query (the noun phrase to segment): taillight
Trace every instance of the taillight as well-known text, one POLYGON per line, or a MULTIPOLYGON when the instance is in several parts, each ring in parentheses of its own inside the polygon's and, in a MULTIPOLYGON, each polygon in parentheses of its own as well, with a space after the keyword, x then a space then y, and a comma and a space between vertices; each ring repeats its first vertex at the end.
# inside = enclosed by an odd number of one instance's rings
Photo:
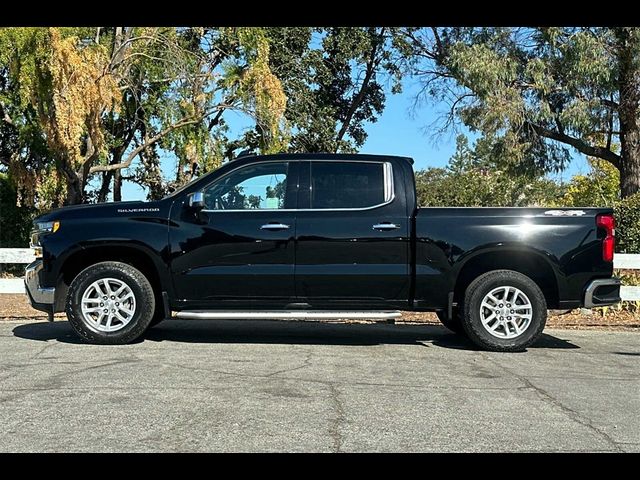
POLYGON ((603 260, 607 262, 611 262, 613 261, 615 246, 615 221, 612 214, 603 214, 597 216, 596 219, 597 226, 605 230, 606 235, 603 241, 603 248, 602 252, 603 260))

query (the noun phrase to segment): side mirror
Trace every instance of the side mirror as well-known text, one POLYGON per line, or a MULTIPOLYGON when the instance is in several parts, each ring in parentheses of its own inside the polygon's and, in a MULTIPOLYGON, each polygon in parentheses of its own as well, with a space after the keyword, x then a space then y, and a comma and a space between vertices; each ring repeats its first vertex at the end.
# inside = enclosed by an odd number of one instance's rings
POLYGON ((188 204, 189 208, 196 210, 201 210, 205 207, 204 194, 201 190, 190 194, 188 198, 188 204))

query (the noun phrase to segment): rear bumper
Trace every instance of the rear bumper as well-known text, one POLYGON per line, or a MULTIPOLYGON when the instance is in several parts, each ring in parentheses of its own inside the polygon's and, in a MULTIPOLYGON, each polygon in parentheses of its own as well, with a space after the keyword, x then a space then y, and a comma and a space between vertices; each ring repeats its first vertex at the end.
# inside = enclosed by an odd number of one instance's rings
POLYGON ((32 308, 49 313, 53 312, 55 300, 55 288, 44 288, 40 286, 39 279, 39 273, 43 267, 43 263, 41 259, 39 259, 28 265, 25 270, 25 286, 32 308))
POLYGON ((612 278, 592 280, 586 287, 584 297, 584 308, 590 308, 611 305, 621 301, 620 294, 620 288, 621 282, 619 278, 612 277, 612 278))

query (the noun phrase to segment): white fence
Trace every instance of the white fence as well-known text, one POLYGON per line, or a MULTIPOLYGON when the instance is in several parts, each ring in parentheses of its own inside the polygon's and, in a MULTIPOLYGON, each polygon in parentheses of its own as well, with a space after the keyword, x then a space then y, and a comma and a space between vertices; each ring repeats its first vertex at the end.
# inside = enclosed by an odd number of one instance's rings
MULTIPOLYGON (((0 264, 28 264, 35 260, 35 257, 32 249, 28 248, 0 248, 0 264)), ((25 293, 23 278, 12 278, 6 279, 2 278, 0 281, 0 294, 21 293, 25 293)))
MULTIPOLYGON (((614 268, 619 269, 623 269, 640 270, 640 254, 614 254, 614 268)), ((640 301, 640 286, 621 286, 621 297, 623 301, 640 301)))
MULTIPOLYGON (((32 262, 35 258, 31 249, 27 248, 0 248, 0 264, 27 264, 32 262)), ((631 269, 640 270, 640 254, 616 254, 614 257, 614 268, 619 269, 631 269)), ((16 279, 0 279, 0 294, 15 293, 24 293, 24 286, 23 279, 18 278, 16 279)), ((640 301, 640 286, 623 286, 621 289, 621 297, 623 301, 640 301)))

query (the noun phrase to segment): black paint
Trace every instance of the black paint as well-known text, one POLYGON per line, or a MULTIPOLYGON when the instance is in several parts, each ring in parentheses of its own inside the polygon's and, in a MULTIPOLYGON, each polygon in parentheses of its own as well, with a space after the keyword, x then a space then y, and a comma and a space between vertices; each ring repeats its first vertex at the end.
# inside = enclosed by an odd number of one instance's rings
POLYGON ((602 233, 596 228, 595 215, 613 212, 607 208, 583 208, 585 215, 573 217, 545 215, 546 208, 417 208, 411 160, 406 158, 362 155, 299 154, 242 157, 197 180, 179 192, 157 202, 124 202, 66 207, 41 216, 37 221, 60 220, 60 231, 40 237, 45 265, 40 280, 42 286, 57 286, 70 258, 80 252, 90 255, 108 246, 132 250, 150 260, 173 309, 198 308, 233 308, 244 309, 282 308, 292 303, 305 303, 317 308, 364 309, 396 308, 433 310, 448 308, 448 298, 466 265, 489 258, 498 263, 507 259, 513 264, 539 264, 540 271, 551 272, 556 304, 549 304, 549 308, 570 308, 580 306, 586 284, 594 278, 609 278, 612 273, 613 263, 602 261, 602 233), (386 205, 367 210, 309 211, 311 163, 315 160, 392 162, 396 198, 386 205), (186 208, 188 193, 201 190, 236 167, 272 160, 290 161, 286 210, 194 211, 186 208), (261 225, 274 222, 291 226, 285 230, 262 230, 261 225), (377 231, 371 226, 383 222, 397 224, 397 230, 377 231))

